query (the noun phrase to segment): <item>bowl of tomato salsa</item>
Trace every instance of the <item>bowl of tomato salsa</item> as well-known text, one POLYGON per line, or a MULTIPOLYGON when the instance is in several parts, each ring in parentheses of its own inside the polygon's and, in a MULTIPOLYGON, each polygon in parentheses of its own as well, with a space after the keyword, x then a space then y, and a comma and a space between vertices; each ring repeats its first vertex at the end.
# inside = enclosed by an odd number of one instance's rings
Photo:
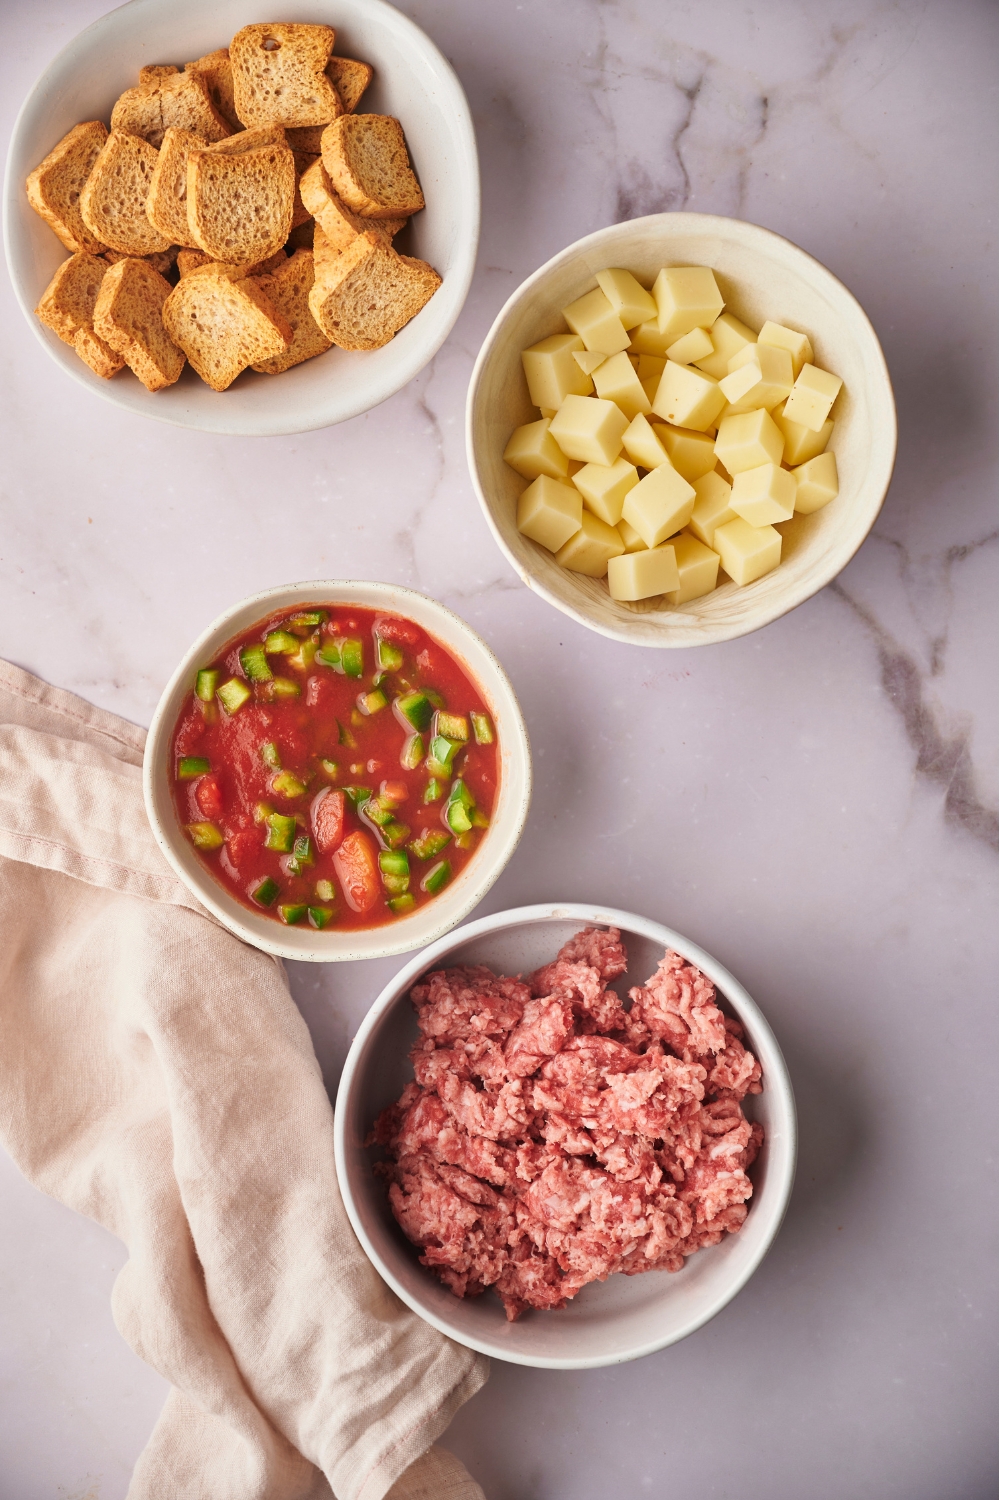
POLYGON ((226 611, 192 646, 164 691, 149 732, 144 761, 144 791, 151 827, 166 858, 199 901, 242 939, 281 957, 320 961, 372 958, 414 949, 436 939, 468 915, 509 861, 525 824, 531 789, 530 749, 524 722, 510 682, 493 653, 468 625, 444 606, 416 592, 381 583, 332 581, 297 584, 260 593, 226 611))

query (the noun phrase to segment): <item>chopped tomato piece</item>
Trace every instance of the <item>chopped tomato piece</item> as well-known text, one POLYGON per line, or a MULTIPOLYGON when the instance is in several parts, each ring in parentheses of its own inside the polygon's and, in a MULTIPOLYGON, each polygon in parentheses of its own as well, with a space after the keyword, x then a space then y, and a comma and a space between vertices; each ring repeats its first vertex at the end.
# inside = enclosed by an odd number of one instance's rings
POLYGON ((407 800, 409 793, 405 782, 398 780, 384 780, 381 784, 381 794, 391 801, 401 803, 407 800))
POLYGON ((195 790, 195 798, 199 810, 206 819, 212 820, 221 816, 223 809, 222 797, 218 781, 214 775, 208 774, 199 778, 195 790))
POLYGON ((354 832, 347 837, 333 856, 333 864, 347 903, 353 911, 362 913, 368 911, 374 903, 379 893, 379 880, 376 862, 375 847, 370 837, 361 832, 354 832))
POLYGON ((340 844, 343 837, 345 810, 345 796, 343 791, 326 788, 320 792, 313 802, 311 811, 313 832, 318 850, 322 853, 336 850, 340 844))
POLYGON ((244 861, 255 856, 261 850, 262 838, 260 830, 254 827, 249 827, 235 830, 229 834, 226 841, 228 853, 231 861, 235 868, 239 869, 244 861))

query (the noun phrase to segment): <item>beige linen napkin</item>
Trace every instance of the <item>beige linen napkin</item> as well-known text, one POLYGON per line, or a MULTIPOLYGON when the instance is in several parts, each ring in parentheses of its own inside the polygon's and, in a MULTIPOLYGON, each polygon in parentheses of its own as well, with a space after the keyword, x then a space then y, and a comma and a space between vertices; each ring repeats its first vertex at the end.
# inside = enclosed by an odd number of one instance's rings
POLYGON ((307 1029, 291 999, 281 964, 237 940, 199 906, 162 859, 147 824, 140 790, 143 731, 0 662, 0 1138, 30 1182, 119 1235, 130 1254, 112 1292, 115 1322, 132 1347, 174 1387, 132 1477, 128 1500, 318 1500, 333 1494, 345 1500, 482 1500, 482 1491, 455 1457, 430 1445, 487 1377, 487 1362, 439 1335, 396 1300, 367 1261, 345 1215, 334 1170, 332 1114, 307 1029))

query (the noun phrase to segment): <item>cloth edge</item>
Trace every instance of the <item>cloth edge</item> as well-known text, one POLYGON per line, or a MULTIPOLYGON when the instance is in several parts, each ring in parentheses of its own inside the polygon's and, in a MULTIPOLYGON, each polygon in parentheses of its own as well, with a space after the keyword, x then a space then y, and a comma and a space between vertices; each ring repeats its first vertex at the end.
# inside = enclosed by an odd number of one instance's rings
POLYGON ((91 733, 86 738, 96 737, 117 747, 112 751, 118 759, 127 759, 141 765, 146 738, 146 730, 109 711, 99 708, 76 694, 50 684, 8 661, 0 659, 0 687, 15 697, 37 705, 45 711, 65 720, 69 720, 91 733))
POLYGON ((469 1351, 473 1356, 470 1366, 434 1410, 424 1415, 419 1422, 378 1458, 365 1475, 355 1493, 354 1500, 382 1500, 408 1468, 429 1449, 446 1430, 458 1410, 487 1383, 490 1372, 490 1362, 486 1356, 469 1351))

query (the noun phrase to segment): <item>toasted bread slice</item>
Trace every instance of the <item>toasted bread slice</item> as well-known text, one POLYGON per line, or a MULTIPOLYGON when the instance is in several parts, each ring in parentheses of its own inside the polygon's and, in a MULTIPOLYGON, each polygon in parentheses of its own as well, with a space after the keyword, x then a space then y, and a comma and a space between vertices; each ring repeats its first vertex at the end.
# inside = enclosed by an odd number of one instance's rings
POLYGON ((229 125, 232 131, 237 132, 242 128, 235 109, 232 70, 228 48, 222 48, 186 64, 183 71, 199 73, 206 83, 212 103, 229 125))
POLYGON ((285 133, 288 145, 294 150, 307 152, 314 155, 319 155, 321 151, 321 140, 325 125, 305 127, 291 127, 286 129, 285 133))
POLYGON ((263 261, 250 264, 237 264, 214 262, 204 251, 187 249, 179 252, 177 259, 179 275, 183 278, 209 266, 219 273, 223 271, 233 280, 239 280, 248 276, 259 277, 270 273, 285 263, 287 257, 283 249, 263 261))
POLYGON ((405 224, 406 219, 382 220, 366 219, 351 212, 334 191, 323 162, 319 158, 300 177, 299 194, 304 207, 320 226, 331 248, 338 251, 346 248, 358 234, 370 231, 382 233, 389 240, 405 224))
POLYGON ((269 126, 241 129, 225 140, 214 143, 210 148, 214 153, 226 155, 238 155, 270 145, 287 145, 286 133, 281 125, 269 125, 269 126))
POLYGON ((345 115, 328 126, 322 137, 322 158, 334 190, 351 211, 367 217, 391 219, 410 216, 424 207, 424 198, 410 165, 402 127, 395 117, 375 115, 345 115))
POLYGON ((223 391, 250 365, 279 356, 292 341, 292 329, 253 279, 245 278, 232 282, 226 274, 212 274, 207 267, 181 280, 162 309, 165 328, 181 348, 200 377, 215 390, 223 391))
POLYGON ((190 151, 204 149, 209 143, 195 134, 172 126, 165 132, 151 179, 146 205, 146 212, 151 224, 173 244, 190 245, 190 238, 187 216, 187 162, 190 151))
POLYGON ((84 223, 92 236, 107 246, 126 255, 139 257, 168 249, 172 241, 153 227, 146 214, 145 205, 157 159, 156 149, 138 136, 112 130, 93 167, 80 196, 80 209, 84 223))
POLYGON ((156 252, 140 257, 128 257, 120 252, 108 249, 104 251, 102 257, 109 265, 114 265, 123 259, 132 258, 138 258, 142 259, 161 275, 166 277, 175 265, 180 248, 175 245, 162 252, 156 252))
POLYGON ((419 312, 441 284, 441 278, 426 262, 398 255, 381 234, 370 232, 358 236, 348 248, 328 258, 316 253, 316 280, 309 296, 309 306, 317 323, 330 340, 345 349, 370 350, 382 347, 419 312))
POLYGON ((94 331, 121 356, 149 391, 156 391, 177 382, 184 365, 184 355, 164 327, 162 312, 172 290, 168 282, 143 260, 126 258, 110 268, 102 280, 94 312, 94 331))
POLYGON ((178 74, 180 70, 176 65, 171 64, 167 65, 148 65, 140 67, 138 76, 140 87, 154 83, 160 79, 178 74))
POLYGON ((291 151, 286 145, 271 145, 233 155, 206 150, 189 153, 187 172, 187 203, 189 238, 215 260, 243 263, 259 261, 277 252, 285 244, 291 230, 296 196, 295 162, 291 151))
POLYGON ((189 131, 210 142, 221 140, 231 134, 231 128, 212 102, 205 79, 201 74, 192 71, 155 78, 122 94, 111 112, 111 131, 120 131, 139 136, 158 149, 167 129, 172 127, 189 131))
POLYGON ((73 255, 60 265, 35 310, 38 317, 64 342, 73 347, 93 370, 104 378, 109 378, 123 367, 124 360, 94 332, 94 311, 101 286, 110 266, 103 258, 83 252, 73 255))
POLYGON ((234 36, 229 47, 233 73, 236 113, 245 126, 273 123, 299 127, 326 124, 343 112, 340 97, 325 72, 335 38, 334 30, 328 26, 293 23, 254 24, 243 28, 234 36))
POLYGON ((353 113, 362 96, 372 79, 374 70, 366 63, 345 57, 331 56, 326 69, 326 74, 336 89, 346 114, 353 113))
POLYGON ((257 283, 278 313, 284 317, 292 331, 292 340, 284 352, 271 359, 254 363, 253 368, 261 373, 278 374, 327 350, 332 343, 321 330, 312 315, 308 300, 314 281, 313 253, 307 250, 299 250, 272 274, 257 278, 257 283))
POLYGON ((107 139, 107 129, 101 121, 90 121, 74 126, 28 177, 26 187, 30 205, 50 226, 69 251, 96 254, 104 248, 104 243, 87 228, 80 213, 80 197, 92 169, 107 139))
POLYGON ((300 190, 302 178, 306 171, 315 164, 321 164, 320 156, 297 150, 293 150, 296 174, 296 188, 292 222, 293 230, 301 224, 307 222, 312 216, 302 199, 300 190))

